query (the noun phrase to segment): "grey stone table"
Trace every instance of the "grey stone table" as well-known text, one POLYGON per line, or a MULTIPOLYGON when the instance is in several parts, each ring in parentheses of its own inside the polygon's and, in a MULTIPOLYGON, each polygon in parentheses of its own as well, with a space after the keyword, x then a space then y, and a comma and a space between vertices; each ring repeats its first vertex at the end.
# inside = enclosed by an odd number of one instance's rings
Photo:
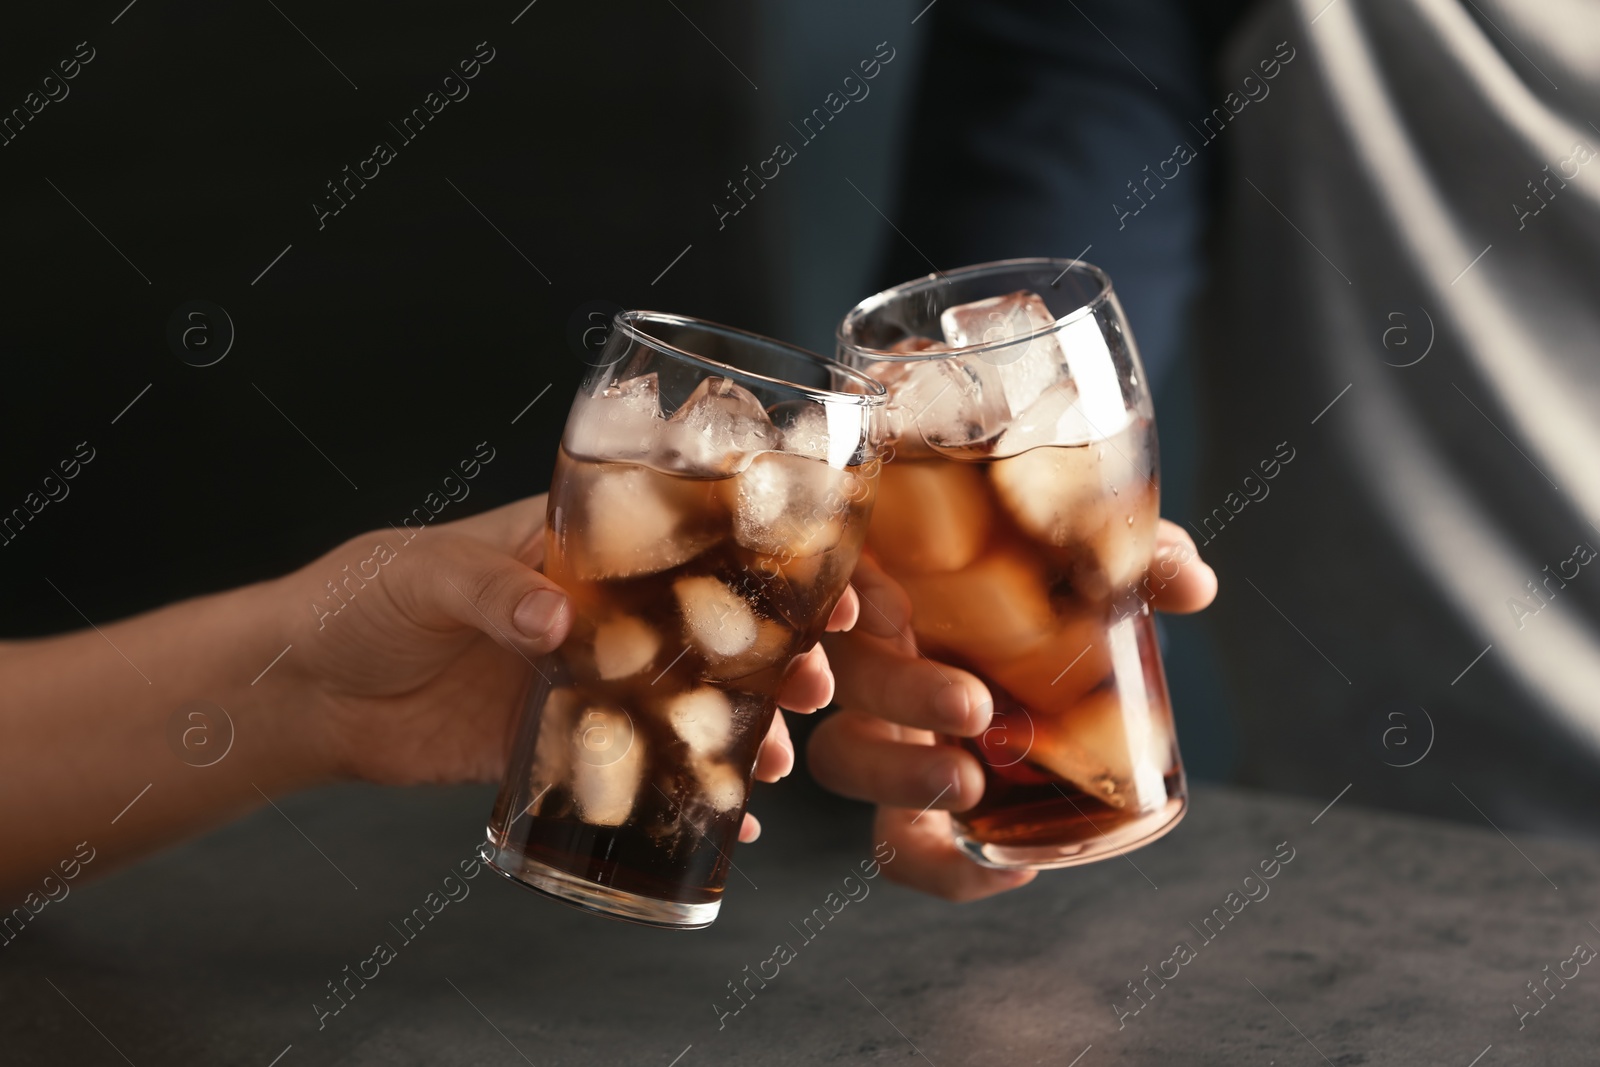
POLYGON ((75 887, 0 951, 0 1064, 102 1065, 651 1065, 872 1063, 1105 1065, 1110 1064, 1592 1064, 1600 1060, 1600 969, 1578 961, 1577 945, 1599 946, 1600 856, 1591 847, 1363 811, 1357 790, 1331 806, 1213 788, 1197 790, 1188 819, 1165 840, 1128 858, 1046 875, 1018 893, 958 908, 861 875, 874 850, 862 810, 788 782, 757 793, 766 828, 762 842, 741 848, 721 920, 707 932, 666 932, 614 923, 553 904, 484 871, 471 881, 445 878, 473 853, 491 796, 482 789, 395 791, 346 787, 297 797, 119 875, 75 887), (375 977, 339 1001, 329 989, 359 969, 375 977), (380 941, 391 947, 387 963, 366 963, 380 941))

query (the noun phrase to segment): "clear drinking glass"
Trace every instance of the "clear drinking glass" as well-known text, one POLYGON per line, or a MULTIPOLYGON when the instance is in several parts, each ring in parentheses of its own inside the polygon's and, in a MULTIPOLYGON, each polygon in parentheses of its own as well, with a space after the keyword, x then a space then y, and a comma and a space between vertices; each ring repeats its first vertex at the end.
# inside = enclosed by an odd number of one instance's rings
POLYGON ((1128 325, 1106 274, 1081 260, 1023 259, 974 266, 909 282, 862 301, 843 319, 838 332, 839 358, 886 383, 890 395, 886 418, 892 453, 886 454, 867 547, 908 592, 919 650, 977 673, 994 694, 994 722, 981 738, 954 740, 984 764, 985 794, 976 808, 954 815, 959 845, 981 864, 1012 868, 1051 868, 1085 863, 1139 848, 1174 827, 1186 808, 1186 790, 1149 602, 1169 574, 1150 569, 1159 509, 1157 444, 1150 393, 1128 325))
POLYGON ((598 365, 587 376, 569 414, 548 500, 546 574, 571 594, 577 620, 563 646, 537 664, 510 763, 487 829, 493 866, 511 879, 570 904, 631 921, 667 927, 703 927, 716 918, 759 747, 776 710, 775 693, 787 663, 817 641, 859 558, 875 494, 885 393, 873 378, 807 351, 713 323, 651 312, 618 313, 598 365))

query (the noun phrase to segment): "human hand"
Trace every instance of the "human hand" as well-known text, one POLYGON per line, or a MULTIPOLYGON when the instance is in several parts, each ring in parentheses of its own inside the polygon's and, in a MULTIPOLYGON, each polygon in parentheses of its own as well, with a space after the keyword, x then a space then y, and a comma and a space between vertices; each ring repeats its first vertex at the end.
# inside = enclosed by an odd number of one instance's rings
MULTIPOLYGON (((498 781, 505 769, 516 715, 537 658, 562 644, 573 622, 573 606, 561 589, 537 570, 544 558, 546 497, 542 495, 456 522, 427 527, 407 542, 403 533, 374 532, 358 536, 276 583, 274 602, 294 606, 281 622, 297 652, 267 678, 304 694, 317 757, 328 775, 391 784, 498 781), (358 562, 372 559, 375 544, 389 545, 391 554, 336 614, 319 618, 307 603, 333 606, 326 585, 358 570, 358 562)), ((829 703, 834 688, 825 653, 817 646, 792 662, 779 693, 780 706, 805 713, 829 703)), ((773 782, 793 769, 795 750, 779 713, 759 753, 755 777, 773 782)), ((846 630, 856 621, 860 602, 849 590, 830 618, 829 629, 846 630)), ((760 825, 747 814, 739 840, 755 840, 760 825)))
MULTIPOLYGON (((815 779, 837 793, 878 804, 874 839, 888 841, 896 851, 896 861, 884 869, 892 880, 955 901, 978 899, 1031 882, 1038 872, 991 869, 972 862, 955 845, 949 812, 970 809, 983 797, 984 777, 978 759, 960 748, 935 743, 935 733, 963 737, 979 737, 990 725, 992 703, 986 687, 971 673, 921 657, 911 636, 910 603, 904 591, 866 556, 851 579, 862 600, 860 623, 852 632, 824 639, 837 681, 842 709, 817 726, 808 745, 808 764, 815 779)), ((1158 611, 1189 614, 1205 607, 1215 598, 1218 580, 1182 527, 1162 520, 1151 567, 1179 568, 1151 602, 1158 611)))

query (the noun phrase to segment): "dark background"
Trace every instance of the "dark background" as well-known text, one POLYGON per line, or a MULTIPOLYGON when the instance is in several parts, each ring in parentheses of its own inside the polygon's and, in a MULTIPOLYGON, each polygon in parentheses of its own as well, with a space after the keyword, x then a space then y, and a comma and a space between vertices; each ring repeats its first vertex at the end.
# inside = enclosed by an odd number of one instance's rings
MULTIPOLYGON (((835 321, 857 299, 892 281, 907 252, 891 224, 926 18, 912 22, 922 4, 756 6, 698 0, 608 6, 546 0, 471 5, 246 3, 119 1, 14 14, 0 47, 0 109, 13 107, 84 40, 96 56, 0 153, 0 196, 8 266, 0 328, 0 512, 9 512, 85 440, 96 458, 0 552, 0 632, 11 637, 59 632, 291 570, 353 533, 399 521, 483 440, 498 454, 446 520, 544 490, 566 406, 584 366, 574 335, 605 304, 696 314, 828 350, 835 321), (746 209, 719 228, 712 202, 727 200, 726 185, 780 140, 882 42, 895 50, 863 101, 849 105, 746 209), (227 357, 207 368, 188 365, 168 340, 169 319, 192 299, 223 307, 236 333, 227 357), (410 144, 391 129, 482 42, 495 56, 410 144), (320 228, 312 204, 383 139, 398 156, 320 228)), ((1202 623, 1187 619, 1169 632, 1168 658, 1190 771, 1204 778, 1225 776, 1232 747, 1202 623)), ((1189 490, 1195 426, 1186 401, 1189 367, 1159 376, 1168 514, 1189 490)), ((1008 254, 1075 255, 1086 242, 1065 234, 1066 247, 1019 247, 1008 254)))

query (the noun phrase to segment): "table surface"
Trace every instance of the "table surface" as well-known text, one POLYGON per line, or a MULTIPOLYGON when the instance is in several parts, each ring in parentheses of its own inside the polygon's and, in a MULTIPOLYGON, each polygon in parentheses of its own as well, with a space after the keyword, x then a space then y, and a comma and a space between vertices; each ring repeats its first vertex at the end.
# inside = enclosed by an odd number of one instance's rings
POLYGON ((1188 817, 1169 837, 1128 857, 1044 875, 1021 892, 955 907, 860 874, 875 849, 863 810, 791 783, 758 790, 764 840, 741 848, 720 920, 705 932, 658 931, 605 920, 556 905, 484 871, 444 896, 447 875, 474 852, 491 797, 484 789, 386 790, 348 786, 290 798, 206 837, 99 882, 79 881, 0 951, 0 1062, 7 1064, 334 1064, 645 1065, 874 1063, 983 1064, 1412 1064, 1595 1063, 1600 974, 1573 960, 1579 942, 1600 948, 1600 855, 1590 846, 1362 810, 1354 791, 1332 805, 1217 788, 1197 788, 1188 817), (378 972, 337 1011, 328 985, 359 969, 378 972), (398 928, 415 908, 432 917, 406 940, 398 928), (1259 880, 1259 863, 1293 852, 1271 881, 1259 880), (388 962, 364 964, 380 941, 392 948, 388 962))

